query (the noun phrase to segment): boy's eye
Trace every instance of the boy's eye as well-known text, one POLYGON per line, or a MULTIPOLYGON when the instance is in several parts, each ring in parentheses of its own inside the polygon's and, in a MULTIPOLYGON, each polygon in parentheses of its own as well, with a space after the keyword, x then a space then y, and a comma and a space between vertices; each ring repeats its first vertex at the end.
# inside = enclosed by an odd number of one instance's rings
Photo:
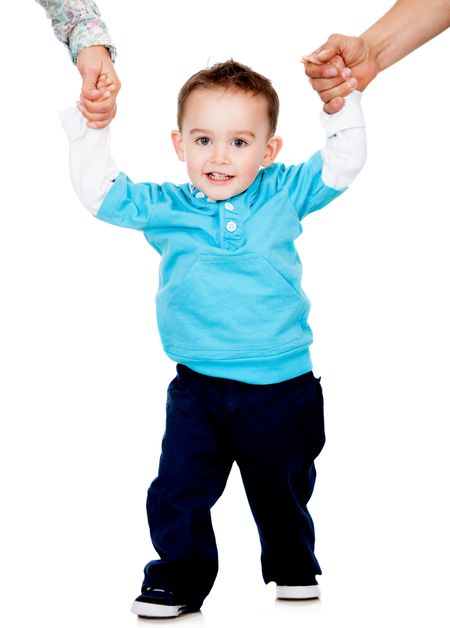
POLYGON ((237 148, 241 148, 247 145, 247 143, 245 140, 238 138, 237 138, 233 140, 232 145, 237 148))
POLYGON ((209 145, 210 141, 211 140, 207 137, 201 137, 197 139, 196 142, 197 143, 202 146, 206 146, 209 145))

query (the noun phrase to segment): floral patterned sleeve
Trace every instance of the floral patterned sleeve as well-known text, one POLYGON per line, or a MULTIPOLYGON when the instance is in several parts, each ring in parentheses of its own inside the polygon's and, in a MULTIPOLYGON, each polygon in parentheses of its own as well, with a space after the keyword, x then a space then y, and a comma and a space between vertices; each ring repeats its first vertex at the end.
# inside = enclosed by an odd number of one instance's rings
POLYGON ((56 37, 68 47, 73 61, 75 64, 79 52, 84 48, 94 45, 102 45, 108 48, 114 62, 116 51, 106 26, 95 3, 91 0, 36 0, 46 11, 47 15, 51 20, 56 37))

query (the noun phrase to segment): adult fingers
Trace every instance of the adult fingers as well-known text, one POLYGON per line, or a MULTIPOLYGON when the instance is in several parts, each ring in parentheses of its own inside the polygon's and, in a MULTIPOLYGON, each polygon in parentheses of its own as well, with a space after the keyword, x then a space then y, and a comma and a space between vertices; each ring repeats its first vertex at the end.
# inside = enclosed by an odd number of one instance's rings
POLYGON ((342 98, 349 95, 353 91, 357 88, 357 81, 353 76, 350 80, 340 84, 330 89, 322 91, 318 91, 318 94, 323 102, 327 103, 335 98, 342 98))
POLYGON ((111 93, 108 91, 103 93, 101 98, 94 99, 90 98, 86 98, 81 92, 80 97, 80 102, 85 106, 88 111, 92 111, 92 113, 99 113, 103 111, 107 111, 113 107, 115 99, 111 93))
POLYGON ((82 91, 81 96, 84 108, 83 113, 89 120, 91 116, 102 115, 102 120, 109 121, 115 116, 115 100, 120 89, 120 81, 116 73, 110 57, 109 51, 103 46, 97 45, 92 45, 82 50, 79 54, 77 60, 77 66, 82 77, 82 91), (94 103, 101 103, 101 110, 95 107, 94 103))
POLYGON ((339 70, 334 65, 328 64, 317 64, 308 60, 308 58, 304 58, 303 61, 305 65, 305 72, 309 78, 316 78, 320 79, 333 78, 339 76, 339 70))
POLYGON ((115 116, 117 111, 117 108, 115 104, 114 106, 109 117, 105 120, 99 121, 93 122, 95 121, 89 121, 86 125, 90 128, 98 129, 101 129, 107 126, 112 120, 115 116))
POLYGON ((314 90, 318 92, 322 92, 331 90, 337 86, 346 84, 350 89, 352 84, 350 78, 347 82, 340 76, 332 79, 309 79, 309 81, 314 90))
POLYGON ((109 115, 115 103, 109 98, 103 100, 97 101, 92 101, 81 96, 79 102, 85 109, 88 113, 95 114, 104 114, 109 115))
POLYGON ((305 72, 309 78, 316 79, 321 79, 341 77, 341 80, 349 78, 353 72, 346 66, 343 60, 339 55, 334 55, 327 64, 310 62, 311 56, 303 57, 303 62, 305 66, 305 72))
POLYGON ((93 113, 87 110, 85 106, 83 104, 79 103, 77 105, 78 108, 84 116, 86 118, 90 121, 95 122, 100 122, 105 120, 109 118, 109 114, 108 116, 105 112, 99 113, 93 113))
POLYGON ((93 113, 89 112, 81 102, 76 105, 83 115, 88 121, 88 126, 91 128, 103 128, 109 124, 115 116, 117 111, 117 108, 115 104, 107 112, 103 113, 93 113))

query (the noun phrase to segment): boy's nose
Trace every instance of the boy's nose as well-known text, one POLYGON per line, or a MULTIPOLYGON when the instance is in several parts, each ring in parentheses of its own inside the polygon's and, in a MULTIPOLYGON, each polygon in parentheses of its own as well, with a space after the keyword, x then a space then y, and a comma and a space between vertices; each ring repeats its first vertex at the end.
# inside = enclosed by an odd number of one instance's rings
POLYGON ((225 164, 229 163, 229 157, 228 152, 225 147, 216 145, 212 158, 213 163, 221 164, 225 164))

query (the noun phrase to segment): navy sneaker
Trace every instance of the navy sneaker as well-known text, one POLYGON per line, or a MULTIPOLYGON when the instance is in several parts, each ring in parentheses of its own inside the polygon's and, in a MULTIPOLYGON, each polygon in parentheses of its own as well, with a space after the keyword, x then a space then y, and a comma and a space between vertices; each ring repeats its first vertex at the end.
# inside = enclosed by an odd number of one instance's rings
POLYGON ((189 608, 186 604, 182 604, 176 598, 173 593, 160 589, 149 587, 146 592, 137 597, 132 606, 131 611, 141 617, 158 618, 165 618, 176 617, 182 613, 191 612, 198 609, 189 608))

